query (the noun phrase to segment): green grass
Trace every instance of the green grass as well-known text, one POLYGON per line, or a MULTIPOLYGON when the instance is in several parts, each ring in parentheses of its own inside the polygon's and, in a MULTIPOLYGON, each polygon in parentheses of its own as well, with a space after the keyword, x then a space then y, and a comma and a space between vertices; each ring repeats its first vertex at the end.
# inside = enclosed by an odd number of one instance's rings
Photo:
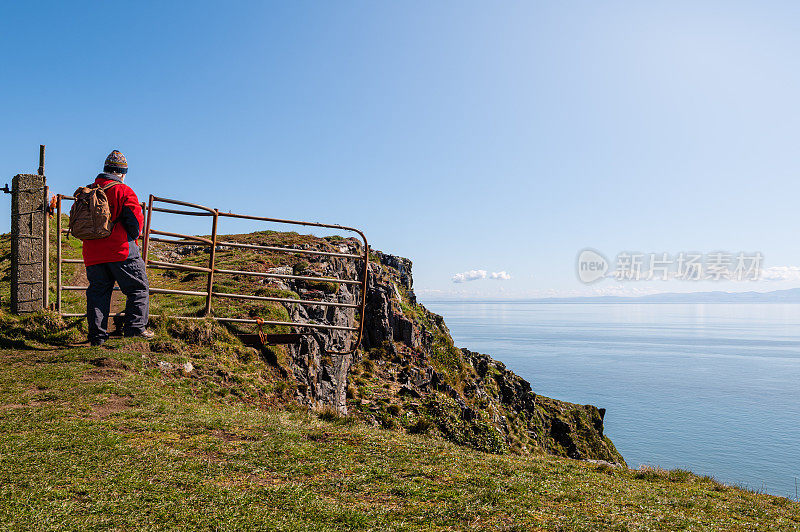
POLYGON ((260 359, 245 363, 234 353, 220 354, 211 335, 195 339, 194 353, 153 353, 141 342, 113 338, 106 348, 17 349, 0 351, 0 522, 4 529, 47 530, 63 529, 378 530, 684 530, 800 530, 800 505, 786 499, 753 493, 681 471, 629 470, 559 458, 485 454, 426 436, 375 428, 324 412, 317 417, 300 408, 276 407, 285 388, 270 385, 269 373, 260 359), (189 376, 177 369, 159 370, 158 361, 180 364, 188 360, 197 368, 189 376))

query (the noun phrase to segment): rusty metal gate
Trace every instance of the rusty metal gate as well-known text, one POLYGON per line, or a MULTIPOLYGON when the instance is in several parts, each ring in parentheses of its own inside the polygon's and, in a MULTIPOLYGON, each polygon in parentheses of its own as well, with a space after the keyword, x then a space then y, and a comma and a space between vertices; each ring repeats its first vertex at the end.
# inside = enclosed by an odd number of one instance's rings
MULTIPOLYGON (((203 319, 208 316, 216 321, 249 324, 261 325, 284 326, 301 331, 286 335, 260 335, 262 339, 274 343, 293 343, 308 329, 347 331, 357 336, 348 351, 327 353, 340 355, 353 353, 359 346, 363 333, 367 280, 369 269, 369 247, 365 235, 358 229, 339 225, 281 219, 241 214, 227 213, 201 205, 150 195, 147 205, 142 204, 145 215, 145 229, 143 233, 142 257, 148 269, 182 270, 205 274, 207 278, 205 291, 190 291, 150 287, 150 294, 172 294, 205 298, 204 316, 169 316, 178 319, 203 319), (219 218, 230 218, 281 224, 325 228, 357 234, 363 242, 363 253, 359 254, 241 243, 217 240, 219 218), (353 279, 252 271, 223 269, 216 266, 216 250, 221 247, 266 251, 277 253, 331 257, 363 261, 360 279, 353 279), (308 299, 296 299, 216 291, 214 285, 216 275, 241 275, 267 278, 300 280, 316 282, 327 282, 350 285, 358 289, 358 297, 355 303, 346 303, 308 299), (244 300, 352 309, 356 311, 357 323, 353 326, 347 326, 295 321, 273 321, 257 319, 217 317, 213 315, 212 305, 214 298, 228 298, 244 300), (151 242, 179 245, 190 243, 209 247, 208 266, 197 266, 151 259, 151 242), (158 230, 152 227, 153 214, 158 212, 188 216, 211 218, 210 238, 158 230), (180 207, 180 209, 156 206, 160 203, 180 207)), ((68 232, 61 225, 62 200, 74 200, 73 196, 57 195, 56 205, 57 223, 57 265, 56 310, 66 317, 80 317, 86 314, 62 313, 62 290, 86 290, 87 286, 68 286, 62 284, 62 263, 83 263, 81 259, 63 259, 62 254, 61 234, 68 232)))

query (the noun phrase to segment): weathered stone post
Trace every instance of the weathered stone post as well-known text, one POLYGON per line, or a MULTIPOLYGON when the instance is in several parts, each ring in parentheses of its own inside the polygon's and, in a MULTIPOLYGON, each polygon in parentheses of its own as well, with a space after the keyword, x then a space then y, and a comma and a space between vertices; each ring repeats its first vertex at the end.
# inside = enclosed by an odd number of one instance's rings
POLYGON ((15 313, 33 312, 43 308, 44 300, 43 280, 44 230, 46 207, 43 197, 46 179, 43 175, 21 174, 14 176, 12 182, 11 231, 11 293, 10 297, 11 311, 15 313))

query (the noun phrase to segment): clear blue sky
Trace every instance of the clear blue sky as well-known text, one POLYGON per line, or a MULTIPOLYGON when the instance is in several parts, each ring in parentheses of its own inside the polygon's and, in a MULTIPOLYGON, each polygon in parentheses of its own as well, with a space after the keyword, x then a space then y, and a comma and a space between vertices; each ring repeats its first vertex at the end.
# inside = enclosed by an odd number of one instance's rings
MULTIPOLYGON (((414 259, 416 284, 421 297, 518 297, 618 289, 622 285, 610 280, 586 288, 575 279, 575 257, 585 247, 597 248, 612 259, 618 252, 761 251, 767 267, 800 265, 796 226, 800 176, 798 137, 800 119, 800 4, 789 2, 294 2, 159 3, 5 2, 0 9, 0 180, 7 181, 16 173, 36 171, 38 144, 47 144, 47 177, 52 188, 66 194, 93 178, 110 149, 121 149, 131 164, 128 181, 143 199, 150 193, 189 200, 233 211, 350 224, 364 229, 375 248, 414 259), (506 272, 510 279, 453 283, 453 275, 469 271, 506 272)), ((762 282, 729 287, 762 290, 800 285, 800 281, 762 282)), ((0 230, 7 231, 10 200, 0 197, 0 230)), ((706 288, 672 280, 656 288, 671 291, 706 288)), ((649 283, 630 283, 623 290, 648 289, 649 283)))

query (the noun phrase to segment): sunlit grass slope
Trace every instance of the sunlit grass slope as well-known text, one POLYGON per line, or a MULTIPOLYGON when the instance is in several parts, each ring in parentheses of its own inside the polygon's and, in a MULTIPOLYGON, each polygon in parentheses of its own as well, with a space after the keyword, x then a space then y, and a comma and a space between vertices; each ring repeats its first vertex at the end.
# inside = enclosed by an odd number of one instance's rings
POLYGON ((800 505, 786 499, 752 493, 682 471, 630 470, 560 458, 486 454, 432 438, 368 426, 327 414, 317 417, 287 402, 287 386, 258 358, 247 360, 238 353, 198 340, 181 355, 152 352, 145 342, 113 338, 105 348, 49 347, 43 342, 61 342, 58 320, 37 316, 22 323, 3 314, 3 329, 16 328, 17 347, 0 350, 0 522, 5 529, 144 529, 425 530, 449 529, 642 530, 791 530, 800 528, 800 505))

